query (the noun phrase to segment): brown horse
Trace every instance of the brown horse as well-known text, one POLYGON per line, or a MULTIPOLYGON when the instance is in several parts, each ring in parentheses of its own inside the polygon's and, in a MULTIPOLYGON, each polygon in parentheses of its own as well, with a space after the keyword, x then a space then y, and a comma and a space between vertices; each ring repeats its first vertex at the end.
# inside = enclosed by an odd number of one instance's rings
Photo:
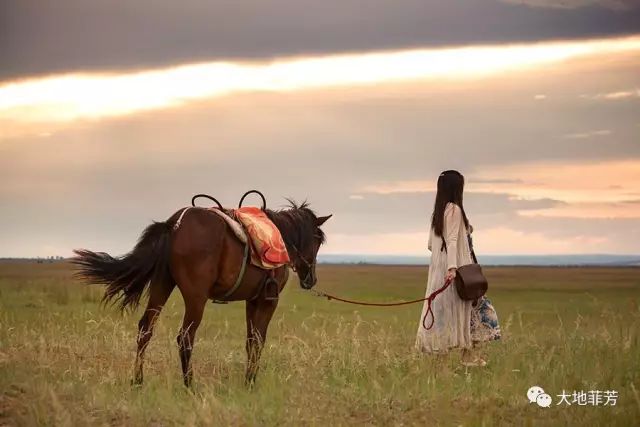
MULTIPOLYGON (((187 208, 178 211, 165 222, 155 222, 146 228, 132 251, 124 256, 115 258, 105 253, 98 253, 87 250, 77 250, 73 262, 79 267, 78 276, 87 282, 107 285, 103 301, 118 302, 121 310, 137 307, 144 292, 148 288, 148 304, 138 324, 137 350, 133 384, 141 384, 143 380, 143 360, 145 350, 152 336, 154 325, 163 307, 176 285, 182 294, 185 307, 183 322, 177 338, 184 382, 188 388, 192 382, 191 357, 195 335, 202 318, 206 303, 210 300, 246 301, 247 353, 246 382, 251 385, 255 380, 260 356, 265 342, 268 326, 278 302, 273 293, 281 291, 288 279, 287 265, 270 271, 246 263, 246 270, 242 272, 245 247, 222 218, 216 213, 204 208, 187 208), (241 275, 242 279, 234 292, 228 295, 241 275), (270 295, 267 284, 273 287, 270 295)), ((326 238, 320 226, 332 216, 317 217, 305 202, 298 206, 292 201, 290 207, 279 211, 265 210, 267 215, 280 231, 291 259, 290 265, 297 274, 302 288, 311 289, 317 282, 315 269, 317 252, 326 238)))

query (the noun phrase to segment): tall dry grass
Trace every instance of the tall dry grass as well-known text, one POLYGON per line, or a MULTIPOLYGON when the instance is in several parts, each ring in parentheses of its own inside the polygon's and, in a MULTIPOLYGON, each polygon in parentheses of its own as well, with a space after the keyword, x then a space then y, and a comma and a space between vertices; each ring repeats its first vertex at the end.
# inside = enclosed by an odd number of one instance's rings
MULTIPOLYGON (((489 269, 491 296, 500 316, 504 340, 481 349, 490 364, 481 370, 461 367, 458 353, 436 358, 415 354, 413 347, 420 306, 387 309, 360 308, 314 298, 290 282, 281 298, 280 305, 272 322, 257 385, 252 391, 244 388, 244 308, 242 304, 210 305, 198 333, 194 353, 195 387, 192 394, 182 386, 175 339, 182 317, 182 301, 176 291, 163 312, 147 354, 143 387, 130 387, 135 346, 135 328, 140 313, 122 316, 99 305, 102 290, 73 283, 67 264, 4 264, 0 264, 0 425, 427 425, 635 425, 640 421, 640 274, 638 269, 548 269, 515 268, 489 269), (555 406, 561 390, 618 390, 617 406, 597 407, 555 406), (528 403, 524 393, 532 385, 541 385, 554 399, 554 406, 544 409, 528 403)), ((320 266, 320 288, 352 297, 374 300, 409 299, 424 293, 425 270, 417 267, 320 266)))

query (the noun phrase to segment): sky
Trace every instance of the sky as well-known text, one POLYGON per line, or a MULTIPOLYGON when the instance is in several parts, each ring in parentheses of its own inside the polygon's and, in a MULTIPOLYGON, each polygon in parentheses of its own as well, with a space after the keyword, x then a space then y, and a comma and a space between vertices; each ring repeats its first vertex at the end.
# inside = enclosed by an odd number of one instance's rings
POLYGON ((163 0, 128 2, 61 0, 52 4, 27 0, 0 3, 0 257, 70 255, 72 248, 85 247, 120 255, 128 251, 149 221, 165 219, 189 203, 193 193, 210 193, 232 208, 249 188, 264 191, 270 208, 283 207, 286 197, 309 201, 319 215, 334 214, 325 227, 328 238, 324 254, 425 255, 437 177, 442 170, 457 169, 466 176, 465 209, 474 228, 476 251, 482 254, 640 254, 640 0, 397 0, 347 0, 337 3, 300 0, 200 1, 171 2, 163 0))

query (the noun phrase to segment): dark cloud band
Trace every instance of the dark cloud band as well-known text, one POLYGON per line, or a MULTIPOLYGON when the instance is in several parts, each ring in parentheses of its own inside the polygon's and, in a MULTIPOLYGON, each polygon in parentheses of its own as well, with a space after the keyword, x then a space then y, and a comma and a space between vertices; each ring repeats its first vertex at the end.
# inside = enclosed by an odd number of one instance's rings
POLYGON ((109 0, 61 0, 54 2, 23 0, 0 3, 0 81, 33 75, 70 71, 152 67, 187 62, 226 59, 262 59, 283 56, 404 48, 607 36, 640 32, 640 10, 631 2, 625 11, 603 7, 600 1, 576 8, 549 8, 499 1, 444 2, 439 0, 347 0, 329 3, 320 1, 296 0, 199 1, 140 0, 133 2, 113 2, 109 0))

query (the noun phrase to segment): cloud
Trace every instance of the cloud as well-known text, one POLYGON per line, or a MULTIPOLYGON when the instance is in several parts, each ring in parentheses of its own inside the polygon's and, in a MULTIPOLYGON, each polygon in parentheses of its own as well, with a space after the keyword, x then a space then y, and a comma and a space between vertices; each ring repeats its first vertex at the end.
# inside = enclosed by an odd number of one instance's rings
POLYGON ((550 239, 570 241, 575 238, 585 237, 600 240, 602 243, 589 251, 577 241, 571 252, 575 253, 621 253, 638 254, 637 242, 640 237, 640 222, 635 218, 574 218, 552 217, 529 217, 519 216, 509 221, 508 227, 512 229, 541 234, 550 239))
POLYGON ((606 99, 621 99, 631 97, 640 97, 640 90, 636 90, 634 91, 623 91, 608 93, 603 96, 606 99))
MULTIPOLYGON (((615 235, 597 233, 575 234, 567 236, 552 236, 540 230, 515 229, 509 226, 495 225, 474 228, 474 246, 477 253, 487 255, 540 255, 578 253, 614 253, 619 252, 615 235)), ((334 233, 330 234, 328 242, 322 249, 322 253, 389 255, 423 255, 427 259, 430 255, 427 246, 429 235, 427 230, 420 229, 411 232, 401 233, 350 234, 334 233)))
POLYGON ((478 1, 456 2, 436 0, 342 0, 338 8, 313 0, 268 0, 218 1, 184 0, 178 3, 172 0, 138 0, 124 4, 106 0, 59 0, 52 2, 37 0, 3 1, 0 7, 0 80, 73 72, 104 71, 118 72, 143 68, 167 68, 178 64, 220 61, 231 62, 298 56, 306 57, 340 53, 465 45, 516 43, 563 39, 575 39, 617 36, 640 32, 640 10, 634 9, 621 13, 608 8, 548 9, 516 6, 498 1, 478 1))
POLYGON ((595 137, 599 137, 611 135, 613 132, 610 130, 594 130, 596 131, 591 131, 567 134, 563 136, 563 138, 570 139, 585 139, 595 137))
POLYGON ((547 98, 547 95, 543 94, 537 94, 535 95, 534 96, 534 100, 543 100, 547 98))
POLYGON ((630 89, 628 90, 615 91, 606 93, 599 93, 594 95, 582 94, 580 98, 595 99, 616 100, 640 97, 640 89, 630 89))
MULTIPOLYGON (((637 192, 640 188, 640 160, 584 163, 530 164, 494 165, 475 172, 468 181, 465 206, 472 215, 478 249, 485 253, 538 254, 565 253, 596 253, 625 251, 634 252, 631 236, 640 237, 640 204, 637 198, 637 192), (487 197, 500 194, 508 199, 508 209, 487 197), (507 250, 503 242, 509 242, 507 250)), ((373 192, 388 197, 408 190, 434 194, 432 181, 416 182, 399 182, 392 186, 368 188, 373 192)))
POLYGON ((539 231, 520 230, 502 226, 496 226, 474 231, 474 248, 477 253, 511 255, 544 254, 591 253, 599 253, 608 252, 606 248, 611 246, 608 238, 600 235, 573 235, 569 237, 551 237, 547 234, 539 231), (510 242, 508 249, 504 246, 503 242, 510 242))
MULTIPOLYGON (((188 206, 194 193, 211 193, 228 206, 237 206, 239 196, 256 187, 265 193, 269 208, 282 206, 285 196, 309 200, 318 214, 335 214, 326 226, 331 252, 363 252, 379 236, 398 252, 427 254, 422 238, 428 229, 434 191, 375 194, 360 191, 367 186, 407 181, 434 182, 443 169, 457 168, 482 192, 467 192, 464 203, 477 233, 476 242, 481 253, 528 253, 545 250, 544 241, 555 242, 554 249, 574 253, 597 249, 601 252, 637 253, 640 224, 637 218, 603 218, 603 206, 640 199, 640 189, 634 176, 625 174, 640 163, 636 105, 632 102, 603 102, 596 105, 581 100, 578 94, 606 92, 608 88, 638 87, 638 55, 631 52, 555 64, 545 70, 489 76, 480 80, 469 79, 380 83, 375 85, 274 92, 242 93, 190 102, 179 108, 168 108, 94 121, 84 120, 61 125, 44 138, 31 133, 0 142, 0 255, 43 255, 41 247, 64 248, 85 247, 120 254, 130 250, 142 229, 152 220, 164 220, 181 207, 188 206), (568 130, 583 130, 586 122, 594 129, 615 129, 609 138, 567 139, 557 138, 568 130), (590 200, 600 205, 586 205, 591 217, 570 217, 557 209, 568 209, 590 200), (541 107, 530 98, 535 93, 552 94, 541 107), (482 234, 497 227, 511 230, 510 234, 482 234), (362 200, 349 199, 349 195, 362 195, 362 200), (617 165, 625 159, 635 165, 617 165)), ((34 126, 39 133, 50 130, 34 126)))
MULTIPOLYGON (((313 200, 320 206, 324 206, 335 214, 336 221, 327 225, 332 233, 351 234, 357 235, 362 234, 406 233, 428 228, 436 192, 424 193, 403 193, 383 195, 371 194, 360 200, 350 200, 340 203, 335 201, 338 197, 331 198, 327 195, 316 191, 313 200)), ((485 224, 485 219, 499 216, 504 218, 517 216, 520 211, 548 209, 561 205, 561 202, 548 199, 532 200, 522 200, 514 199, 506 194, 468 193, 465 199, 465 205, 472 216, 472 222, 485 224)))
POLYGON ((275 62, 254 64, 219 62, 184 65, 170 68, 111 74, 75 74, 20 81, 0 85, 0 122, 5 121, 21 123, 62 122, 123 116, 135 113, 184 105, 191 102, 245 92, 266 91, 283 92, 323 88, 381 84, 393 82, 434 80, 443 81, 476 79, 508 72, 537 69, 572 59, 640 51, 640 37, 545 43, 540 44, 417 50, 317 57, 283 59, 275 62))
POLYGON ((516 184, 523 183, 522 179, 497 178, 479 178, 474 177, 466 179, 469 183, 476 184, 516 184))
MULTIPOLYGON (((517 199, 551 199, 568 203, 583 203, 588 202, 615 203, 635 200, 635 196, 628 191, 640 189, 640 159, 602 162, 524 163, 486 167, 472 172, 466 192, 478 193, 508 194, 517 199)), ((383 194, 433 192, 435 188, 435 180, 414 180, 412 181, 399 181, 365 186, 362 191, 366 193, 383 194)))
POLYGON ((506 3, 515 4, 519 4, 537 8, 566 9, 575 9, 595 6, 616 11, 626 11, 636 8, 640 3, 636 0, 500 0, 506 3))
POLYGON ((397 255, 420 254, 427 254, 428 233, 425 228, 419 231, 414 231, 407 233, 378 233, 354 234, 332 233, 326 243, 322 248, 323 253, 356 254, 374 254, 397 255))
POLYGON ((612 218, 619 218, 640 219, 640 202, 636 201, 626 201, 628 202, 612 203, 589 202, 564 204, 554 207, 535 210, 524 210, 519 212, 520 215, 528 217, 544 217, 567 218, 597 218, 601 219, 612 218))

